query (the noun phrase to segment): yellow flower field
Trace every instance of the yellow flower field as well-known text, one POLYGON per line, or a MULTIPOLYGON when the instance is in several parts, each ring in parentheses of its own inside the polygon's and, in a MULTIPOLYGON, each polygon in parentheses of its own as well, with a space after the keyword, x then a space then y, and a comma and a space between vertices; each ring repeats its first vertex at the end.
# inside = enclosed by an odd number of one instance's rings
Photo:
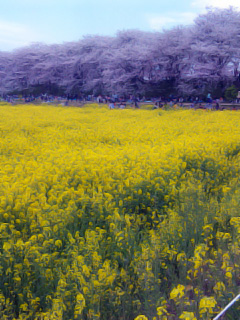
MULTIPOLYGON (((239 173, 240 133, 240 113, 235 111, 211 112, 200 110, 110 110, 105 106, 87 106, 83 108, 27 105, 0 105, 0 319, 56 320, 91 319, 127 320, 138 319, 212 319, 238 292, 240 281, 240 217, 239 213, 240 197, 239 173)), ((226 316, 230 319, 239 311, 235 305, 226 316)))

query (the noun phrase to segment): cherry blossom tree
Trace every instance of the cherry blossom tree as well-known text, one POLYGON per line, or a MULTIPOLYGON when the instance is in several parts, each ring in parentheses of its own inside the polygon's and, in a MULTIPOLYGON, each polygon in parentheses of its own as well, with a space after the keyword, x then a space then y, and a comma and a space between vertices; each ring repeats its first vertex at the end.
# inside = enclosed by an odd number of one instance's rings
POLYGON ((125 96, 130 94, 137 95, 166 95, 172 92, 180 94, 205 94, 207 90, 212 90, 218 86, 223 92, 226 87, 234 84, 239 88, 240 60, 240 12, 232 8, 227 9, 210 9, 204 14, 198 16, 192 25, 176 27, 162 32, 145 32, 137 30, 131 30, 119 31, 115 37, 99 36, 88 36, 77 42, 70 42, 52 45, 36 44, 10 52, 0 52, 0 94, 15 92, 23 93, 46 92, 64 93, 70 95, 93 94, 112 94, 116 93, 125 96))
POLYGON ((228 9, 221 9, 209 10, 206 14, 198 16, 194 24, 191 28, 190 54, 189 59, 186 60, 186 66, 188 71, 183 79, 185 83, 191 86, 193 90, 195 86, 195 92, 199 92, 204 91, 206 87, 213 87, 220 83, 221 83, 223 87, 229 85, 239 73, 238 71, 240 58, 240 13, 230 8, 228 9))

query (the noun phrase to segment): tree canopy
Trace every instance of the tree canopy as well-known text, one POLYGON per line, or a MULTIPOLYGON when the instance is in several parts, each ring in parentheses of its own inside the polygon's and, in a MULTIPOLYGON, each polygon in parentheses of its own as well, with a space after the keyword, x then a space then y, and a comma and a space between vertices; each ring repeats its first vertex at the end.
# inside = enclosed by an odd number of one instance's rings
POLYGON ((183 95, 204 94, 208 91, 213 91, 220 87, 220 92, 239 81, 240 43, 240 12, 230 7, 229 9, 210 9, 204 14, 198 16, 191 26, 180 26, 161 32, 145 32, 137 30, 119 31, 114 37, 98 36, 87 36, 79 41, 52 45, 36 44, 10 52, 0 52, 0 94, 16 92, 21 93, 32 93, 42 91, 70 94, 112 94, 117 93, 121 95, 137 94, 146 96, 159 95, 165 95, 171 92, 176 92, 183 95))

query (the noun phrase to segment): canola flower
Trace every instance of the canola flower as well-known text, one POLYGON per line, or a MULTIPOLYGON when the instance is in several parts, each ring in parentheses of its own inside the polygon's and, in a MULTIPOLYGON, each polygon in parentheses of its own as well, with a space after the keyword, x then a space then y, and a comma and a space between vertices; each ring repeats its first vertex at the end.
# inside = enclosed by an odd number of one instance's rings
POLYGON ((214 297, 206 297, 204 296, 200 301, 199 305, 200 313, 200 314, 207 313, 208 315, 212 315, 213 314, 213 310, 217 303, 214 297))
POLYGON ((197 319, 194 314, 193 312, 185 312, 185 311, 180 315, 179 319, 190 320, 197 320, 197 319))
POLYGON ((170 299, 176 300, 174 299, 178 298, 182 298, 184 296, 184 292, 185 288, 183 285, 178 284, 176 289, 175 287, 170 293, 170 299))
POLYGON ((0 319, 30 319, 108 319, 112 320, 123 319, 203 319, 215 314, 238 292, 240 269, 240 228, 239 207, 240 191, 238 178, 239 174, 240 132, 238 111, 210 112, 190 110, 115 110, 111 113, 107 107, 68 108, 48 106, 1 106, 0 112, 0 319))

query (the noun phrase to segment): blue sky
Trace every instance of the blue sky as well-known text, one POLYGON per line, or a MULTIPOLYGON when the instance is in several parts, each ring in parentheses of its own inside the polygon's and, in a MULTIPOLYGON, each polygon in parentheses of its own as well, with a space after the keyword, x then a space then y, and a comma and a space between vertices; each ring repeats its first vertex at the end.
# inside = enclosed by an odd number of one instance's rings
POLYGON ((145 31, 161 31, 163 28, 168 29, 176 25, 185 24, 191 24, 196 16, 205 11, 206 6, 220 7, 222 8, 231 6, 238 7, 240 4, 240 0, 0 0, 0 50, 8 51, 37 42, 41 42, 49 44, 76 41, 87 35, 115 35, 118 30, 137 29, 145 31))

